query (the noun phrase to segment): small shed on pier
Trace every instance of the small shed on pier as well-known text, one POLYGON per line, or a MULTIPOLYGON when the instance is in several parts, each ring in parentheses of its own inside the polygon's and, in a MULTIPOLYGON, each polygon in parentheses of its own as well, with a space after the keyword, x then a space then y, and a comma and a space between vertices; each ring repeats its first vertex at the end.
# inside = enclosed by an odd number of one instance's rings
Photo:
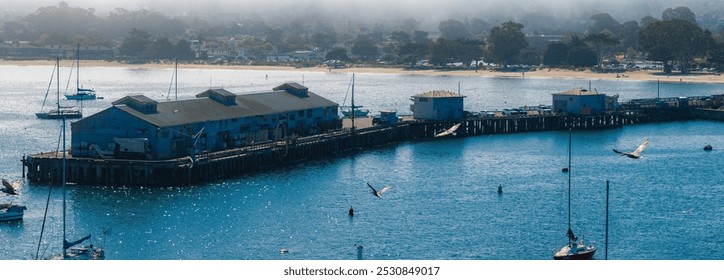
POLYGON ((607 98, 605 94, 599 93, 596 90, 592 91, 582 88, 575 88, 564 92, 552 94, 553 112, 560 112, 575 115, 590 115, 601 114, 605 112, 607 108, 607 98))
POLYGON ((465 117, 463 100, 465 96, 449 91, 436 90, 417 95, 410 97, 413 102, 410 108, 415 119, 436 120, 460 120, 465 117))

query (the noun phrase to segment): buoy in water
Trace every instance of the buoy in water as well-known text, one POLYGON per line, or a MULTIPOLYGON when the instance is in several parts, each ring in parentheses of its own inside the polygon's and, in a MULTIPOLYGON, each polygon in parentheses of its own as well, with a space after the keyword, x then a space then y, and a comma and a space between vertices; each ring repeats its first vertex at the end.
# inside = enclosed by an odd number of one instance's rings
POLYGON ((502 184, 501 186, 500 184, 497 190, 497 193, 500 194, 504 193, 503 192, 502 184))
POLYGON ((562 173, 563 171, 564 173, 569 171, 568 167, 563 167, 562 169, 562 173))

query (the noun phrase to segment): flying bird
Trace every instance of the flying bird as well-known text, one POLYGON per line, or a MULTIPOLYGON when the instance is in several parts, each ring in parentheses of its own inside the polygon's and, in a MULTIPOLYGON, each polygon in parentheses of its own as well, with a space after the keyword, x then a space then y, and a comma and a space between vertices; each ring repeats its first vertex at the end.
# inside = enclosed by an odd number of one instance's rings
POLYGON ((630 158, 639 158, 641 157, 641 153, 646 149, 649 143, 650 142, 647 138, 641 145, 639 145, 637 149, 632 152, 622 152, 615 149, 613 149, 614 152, 622 155, 623 156, 627 156, 630 158))
POLYGON ((2 183, 4 187, 2 190, 2 192, 12 195, 18 195, 17 189, 19 188, 20 184, 19 180, 12 183, 8 182, 5 178, 2 178, 2 183))
POLYGON ((393 187, 391 186, 386 186, 382 188, 382 189, 378 191, 369 184, 369 182, 367 182, 367 186, 372 190, 372 194, 377 197, 381 197, 382 193, 386 192, 387 191, 393 187))
POLYGON ((445 136, 450 135, 456 135, 456 133, 455 131, 460 127, 461 123, 457 123, 459 124, 456 124, 450 128, 435 135, 434 137, 436 138, 445 136))

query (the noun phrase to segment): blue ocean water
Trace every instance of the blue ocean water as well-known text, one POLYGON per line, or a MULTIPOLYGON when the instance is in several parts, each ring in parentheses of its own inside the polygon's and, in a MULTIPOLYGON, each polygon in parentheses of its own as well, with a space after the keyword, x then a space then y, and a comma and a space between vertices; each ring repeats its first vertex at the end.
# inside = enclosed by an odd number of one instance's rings
MULTIPOLYGON (((107 259, 124 260, 210 259, 297 260, 357 259, 356 245, 362 245, 364 259, 488 260, 551 259, 553 252, 566 243, 568 175, 560 171, 567 165, 568 132, 560 131, 457 138, 423 142, 408 142, 189 187, 156 188, 91 186, 68 186, 68 238, 93 234, 93 244, 105 246, 107 259), (371 195, 366 182, 376 187, 394 186, 380 198, 371 195), (351 206, 356 212, 352 219, 346 213, 351 206), (498 185, 503 187, 503 194, 496 193, 498 185)), ((679 260, 724 259, 724 123, 700 120, 634 125, 618 129, 573 132, 571 177, 572 225, 577 235, 599 245, 598 259, 604 257, 606 181, 610 181, 609 259, 668 259, 679 260), (613 154, 612 149, 633 150, 647 137, 651 142, 642 159, 635 160, 613 154), (708 153, 702 149, 707 142, 716 148, 708 153)), ((552 103, 550 94, 589 85, 588 80, 370 74, 356 74, 355 102, 371 110, 390 109, 409 115, 409 96, 436 89, 459 91, 466 96, 465 108, 474 111, 552 103)), ((55 150, 58 144, 60 121, 38 120, 33 114, 40 110, 52 70, 51 61, 48 66, 0 66, 0 121, 0 174, 7 179, 20 179, 22 155, 55 150)), ((287 81, 303 82, 313 92, 343 104, 352 74, 331 72, 211 70, 183 69, 179 71, 179 98, 188 98, 210 87, 222 87, 237 93, 266 90, 287 81)), ((83 71, 83 86, 95 88, 104 99, 82 103, 86 116, 110 106, 111 102, 128 94, 143 94, 158 100, 176 97, 168 88, 174 70, 91 67, 83 71)), ((0 203, 12 202, 28 206, 23 222, 0 223, 0 259, 32 259, 36 254, 49 186, 25 183, 18 197, 0 196, 0 203)), ((44 257, 61 251, 61 189, 53 187, 48 222, 39 250, 44 257)), ((620 81, 591 81, 591 86, 601 92, 620 95, 622 100, 657 96, 656 82, 620 81)), ((721 84, 660 84, 661 97, 723 94, 721 84)))

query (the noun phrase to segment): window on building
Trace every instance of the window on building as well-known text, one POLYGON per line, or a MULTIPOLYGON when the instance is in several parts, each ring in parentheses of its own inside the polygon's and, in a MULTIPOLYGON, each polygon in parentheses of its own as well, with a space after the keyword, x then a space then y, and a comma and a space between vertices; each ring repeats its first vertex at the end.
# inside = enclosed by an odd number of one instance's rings
POLYGON ((428 102, 428 98, 419 98, 419 102, 428 102))

